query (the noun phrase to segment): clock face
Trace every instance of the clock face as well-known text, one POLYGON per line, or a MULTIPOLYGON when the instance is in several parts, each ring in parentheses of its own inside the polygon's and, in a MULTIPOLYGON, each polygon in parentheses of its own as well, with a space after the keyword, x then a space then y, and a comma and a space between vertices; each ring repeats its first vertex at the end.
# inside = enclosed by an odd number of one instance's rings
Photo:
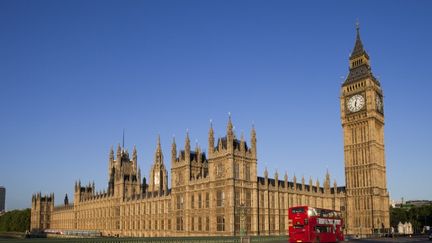
POLYGON ((377 95, 376 96, 376 108, 379 112, 383 112, 383 104, 381 96, 377 95))
POLYGON ((365 103, 365 100, 363 96, 359 94, 357 94, 349 98, 347 105, 348 109, 352 112, 356 112, 360 110, 364 107, 365 103))

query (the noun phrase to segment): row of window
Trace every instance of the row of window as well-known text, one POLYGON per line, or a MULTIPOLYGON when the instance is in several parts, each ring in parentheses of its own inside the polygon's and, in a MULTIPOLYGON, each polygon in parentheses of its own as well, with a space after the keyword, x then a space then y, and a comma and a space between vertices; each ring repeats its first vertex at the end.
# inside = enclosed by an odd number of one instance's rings
MULTIPOLYGON (((195 195, 191 195, 190 202, 190 208, 193 209, 197 206, 197 208, 209 208, 210 206, 210 193, 206 191, 205 195, 204 193, 198 193, 197 198, 197 204, 195 201, 195 195)), ((185 209, 184 208, 184 196, 182 195, 177 195, 176 198, 176 209, 181 210, 185 209)), ((217 205, 218 207, 222 207, 224 204, 224 192, 219 190, 216 194, 217 199, 216 197, 217 205)))
MULTIPOLYGON (((209 217, 204 217, 206 218, 200 217, 191 217, 190 220, 190 226, 191 226, 189 230, 192 231, 209 231, 210 229, 210 221, 209 217), (196 219, 197 221, 194 220, 196 219)), ((181 216, 176 218, 176 229, 177 231, 181 231, 185 230, 184 221, 183 216, 182 218, 181 216)))
POLYGON ((358 88, 363 87, 365 86, 365 82, 360 82, 362 83, 358 83, 354 85, 348 86, 346 89, 347 92, 349 92, 353 91, 358 88))

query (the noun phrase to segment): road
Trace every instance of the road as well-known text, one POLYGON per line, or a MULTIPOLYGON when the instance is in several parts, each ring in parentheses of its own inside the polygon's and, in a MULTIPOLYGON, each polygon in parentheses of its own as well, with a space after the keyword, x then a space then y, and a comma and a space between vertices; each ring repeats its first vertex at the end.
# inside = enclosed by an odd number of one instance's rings
MULTIPOLYGON (((344 241, 344 242, 349 243, 397 243, 407 243, 411 242, 416 243, 432 243, 432 241, 429 241, 427 236, 425 234, 424 236, 408 237, 404 237, 386 238, 366 239, 357 239, 344 241)), ((278 240, 280 241, 271 241, 271 243, 286 243, 286 241, 282 241, 278 240)))
MULTIPOLYGON (((144 242, 142 243, 159 242, 157 243, 166 242, 174 242, 171 240, 163 240, 153 241, 143 238, 142 239, 136 238, 131 239, 113 238, 103 239, 105 238, 85 239, 41 239, 43 238, 35 239, 4 239, 0 238, 0 243, 41 243, 45 242, 52 243, 75 243, 79 242, 86 243, 137 243, 144 242)), ((349 240, 339 243, 400 243, 398 242, 407 243, 411 243, 409 242, 418 243, 432 243, 432 241, 428 240, 427 236, 417 236, 415 237, 407 237, 387 238, 365 239, 357 239, 349 240)), ((288 240, 272 240, 267 240, 261 242, 263 243, 288 243, 288 240)), ((231 242, 228 240, 224 241, 224 243, 231 242)), ((178 241, 173 240, 177 243, 178 241)), ((251 242, 256 242, 255 240, 251 242)))

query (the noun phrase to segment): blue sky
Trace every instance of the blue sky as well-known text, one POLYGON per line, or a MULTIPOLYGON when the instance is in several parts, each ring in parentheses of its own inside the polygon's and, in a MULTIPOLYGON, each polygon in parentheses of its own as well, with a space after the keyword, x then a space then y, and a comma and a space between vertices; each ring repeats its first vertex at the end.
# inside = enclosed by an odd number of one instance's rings
POLYGON ((7 188, 7 209, 29 207, 33 192, 54 193, 59 204, 66 193, 73 194, 74 181, 79 179, 83 182, 95 181, 97 190, 107 189, 108 149, 122 141, 122 130, 126 129, 125 142, 127 148, 137 145, 140 168, 147 177, 156 146, 156 135, 160 134, 166 164, 170 167, 170 142, 175 134, 178 148, 184 146, 185 132, 189 128, 191 138, 206 150, 209 119, 213 120, 216 135, 224 136, 228 115, 230 111, 238 137, 243 132, 249 141, 252 123, 257 128, 259 164, 259 176, 266 166, 272 176, 277 169, 281 174, 322 180, 327 169, 339 185, 344 185, 343 150, 339 103, 341 77, 348 74, 348 57, 354 45, 356 18, 360 21, 362 41, 371 58, 373 73, 380 79, 385 95, 385 134, 388 188, 392 199, 432 199, 432 191, 428 182, 432 168, 432 160, 430 154, 432 133, 431 84, 432 3, 427 1, 301 1, 17 1, 0 1, 0 184, 7 188))

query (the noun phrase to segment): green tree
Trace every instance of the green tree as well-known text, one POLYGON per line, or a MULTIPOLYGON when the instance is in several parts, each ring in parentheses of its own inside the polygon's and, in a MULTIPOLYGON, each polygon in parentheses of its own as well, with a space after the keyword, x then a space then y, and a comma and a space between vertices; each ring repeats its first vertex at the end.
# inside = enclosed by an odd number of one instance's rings
POLYGON ((411 222, 412 226, 416 233, 421 232, 424 226, 432 226, 432 205, 417 206, 409 205, 404 206, 400 208, 390 208, 390 220, 391 226, 396 227, 399 222, 405 223, 406 222, 411 222))
POLYGON ((1 216, 0 217, 0 231, 7 232, 23 232, 29 229, 30 227, 30 209, 25 209, 23 210, 15 210, 8 212, 1 216))

